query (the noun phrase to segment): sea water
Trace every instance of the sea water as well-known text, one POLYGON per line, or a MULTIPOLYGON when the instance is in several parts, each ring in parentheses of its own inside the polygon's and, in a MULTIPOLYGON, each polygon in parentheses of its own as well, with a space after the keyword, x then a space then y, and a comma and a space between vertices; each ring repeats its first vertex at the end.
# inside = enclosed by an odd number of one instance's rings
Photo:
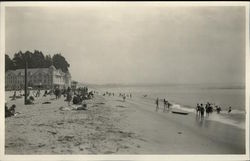
POLYGON ((208 119, 231 125, 236 126, 240 128, 245 129, 245 117, 246 113, 245 106, 245 88, 229 88, 200 86, 186 85, 144 85, 122 86, 117 85, 113 86, 102 86, 97 88, 102 92, 108 91, 116 94, 123 93, 127 94, 131 93, 134 98, 141 98, 143 101, 154 104, 157 97, 161 100, 165 99, 173 104, 172 108, 176 108, 193 113, 195 113, 195 108, 197 103, 203 103, 204 105, 208 102, 221 107, 222 109, 221 113, 217 114, 215 110, 212 115, 210 115, 208 119), (229 106, 232 107, 232 112, 229 114, 227 113, 229 106))

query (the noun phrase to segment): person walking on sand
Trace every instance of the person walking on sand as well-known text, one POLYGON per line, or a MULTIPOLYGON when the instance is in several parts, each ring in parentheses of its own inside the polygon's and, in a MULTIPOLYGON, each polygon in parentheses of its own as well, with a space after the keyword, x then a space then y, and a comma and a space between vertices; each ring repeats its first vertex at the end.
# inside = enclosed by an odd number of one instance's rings
POLYGON ((156 103, 156 111, 158 111, 159 107, 159 101, 158 96, 155 103, 156 103))

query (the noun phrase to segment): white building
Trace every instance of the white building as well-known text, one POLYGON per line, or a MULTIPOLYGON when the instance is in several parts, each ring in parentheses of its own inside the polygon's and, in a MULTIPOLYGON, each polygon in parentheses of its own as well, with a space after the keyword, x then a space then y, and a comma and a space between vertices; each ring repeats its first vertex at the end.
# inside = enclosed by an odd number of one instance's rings
MULTIPOLYGON (((33 68, 27 69, 27 83, 29 87, 34 87, 34 88, 38 87, 47 88, 55 88, 53 87, 58 86, 61 88, 66 88, 71 86, 71 76, 69 72, 63 73, 60 68, 58 70, 53 66, 48 67, 50 68, 33 68)), ((5 87, 7 90, 24 88, 24 75, 25 70, 23 69, 18 69, 16 70, 8 70, 5 74, 5 87)))

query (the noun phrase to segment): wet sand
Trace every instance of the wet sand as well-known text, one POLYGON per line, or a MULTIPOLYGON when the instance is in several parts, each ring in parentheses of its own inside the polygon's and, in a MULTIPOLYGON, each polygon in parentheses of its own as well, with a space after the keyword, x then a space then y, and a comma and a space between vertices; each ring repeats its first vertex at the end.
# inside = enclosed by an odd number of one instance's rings
POLYGON ((52 96, 42 97, 35 101, 35 105, 23 105, 23 99, 18 99, 13 101, 9 101, 8 105, 17 104, 16 111, 21 113, 19 115, 5 119, 5 154, 245 154, 245 130, 213 121, 209 121, 205 119, 202 121, 193 114, 185 115, 179 115, 168 112, 162 112, 162 108, 156 113, 154 104, 145 103, 142 98, 131 98, 123 102, 121 97, 97 96, 94 99, 86 101, 89 109, 80 111, 68 110, 67 102, 65 102, 63 97, 58 100, 54 100, 52 96), (50 101, 52 104, 41 104, 46 101, 50 101))

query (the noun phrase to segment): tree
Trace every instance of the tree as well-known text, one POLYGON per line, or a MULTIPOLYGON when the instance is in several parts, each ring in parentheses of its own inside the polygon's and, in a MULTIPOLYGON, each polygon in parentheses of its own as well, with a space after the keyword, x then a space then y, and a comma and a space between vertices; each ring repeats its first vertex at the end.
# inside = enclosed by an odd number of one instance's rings
POLYGON ((45 66, 45 58, 42 52, 37 50, 34 50, 34 52, 31 56, 31 61, 32 65, 30 65, 34 68, 40 68, 45 66))
POLYGON ((49 67, 52 65, 53 65, 53 61, 50 55, 46 55, 45 58, 45 60, 44 67, 48 68, 49 67))
POLYGON ((33 53, 29 51, 26 51, 24 54, 22 51, 18 51, 20 52, 14 54, 13 62, 14 62, 16 70, 17 69, 23 69, 25 65, 25 61, 29 62, 28 63, 28 68, 41 68, 43 67, 45 63, 45 59, 43 53, 39 51, 35 50, 34 53, 33 53))
POLYGON ((24 52, 23 54, 22 51, 17 52, 19 53, 15 53, 12 61, 13 61, 15 69, 20 69, 24 68, 25 63, 24 62, 24 58, 23 60, 24 56, 24 52))
POLYGON ((47 68, 53 65, 57 68, 55 69, 60 69, 64 72, 67 72, 70 65, 69 64, 64 57, 60 54, 56 54, 52 57, 49 55, 44 55, 41 51, 35 50, 34 49, 34 53, 27 51, 24 54, 21 50, 17 53, 15 53, 13 59, 11 60, 8 55, 5 55, 6 69, 6 70, 15 69, 23 69, 25 66, 25 62, 26 60, 28 64, 28 68, 47 68))
POLYGON ((8 55, 5 54, 5 71, 12 70, 14 69, 14 63, 13 62, 8 55))
POLYGON ((64 57, 60 54, 55 54, 55 56, 54 54, 52 59, 53 61, 53 65, 54 65, 56 69, 60 69, 64 72, 67 72, 68 71, 68 67, 71 66, 69 64, 64 57))

